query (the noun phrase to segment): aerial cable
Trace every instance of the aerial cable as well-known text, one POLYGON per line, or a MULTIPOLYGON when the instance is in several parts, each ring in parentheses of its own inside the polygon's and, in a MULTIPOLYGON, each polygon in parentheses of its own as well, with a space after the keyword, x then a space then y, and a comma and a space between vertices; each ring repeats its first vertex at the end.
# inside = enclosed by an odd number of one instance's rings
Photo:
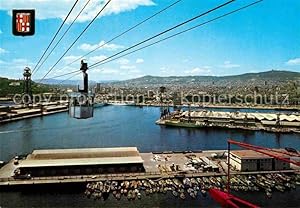
MULTIPOLYGON (((99 65, 102 65, 115 60, 121 58, 125 56, 141 50, 147 48, 151 46, 159 43, 166 40, 184 33, 197 28, 204 25, 212 22, 227 16, 254 5, 263 1, 264 0, 260 0, 255 2, 254 2, 245 6, 241 7, 237 9, 222 15, 212 19, 205 22, 192 27, 177 33, 162 39, 148 45, 142 47, 130 52, 123 55, 110 60, 104 61, 106 62, 99 63, 99 65)), ((78 72, 80 72, 77 70, 75 71, 74 71, 60 75, 55 77, 51 77, 52 79, 54 78, 61 77, 78 72)), ((88 67, 91 69, 97 67, 95 66, 91 67, 88 67)))
MULTIPOLYGON (((190 22, 203 16, 229 4, 235 1, 236 0, 232 0, 230 1, 229 1, 216 7, 205 12, 190 19, 183 22, 168 29, 153 36, 132 46, 129 47, 111 56, 104 59, 89 66, 89 68, 93 68, 97 65, 102 63, 120 54, 138 46, 155 38, 166 33, 179 27, 190 22)), ((59 76, 59 77, 67 75, 71 73, 75 73, 78 71, 74 71, 72 72, 60 75, 59 76)), ((41 80, 43 80, 42 78, 41 80)))
POLYGON ((85 28, 80 34, 69 47, 63 54, 56 62, 40 80, 39 82, 42 82, 45 78, 54 68, 62 59, 67 53, 74 45, 85 32, 96 19, 102 12, 111 1, 112 0, 108 0, 105 4, 97 14, 92 20, 85 28))
POLYGON ((127 53, 109 60, 103 62, 98 64, 95 66, 90 67, 90 69, 94 68, 98 66, 103 65, 105 64, 121 58, 141 50, 157 44, 164 41, 179 35, 195 29, 199 27, 203 26, 209 23, 217 20, 242 10, 254 5, 263 1, 264 0, 260 0, 255 2, 254 2, 245 6, 241 7, 237 9, 222 15, 207 21, 192 27, 182 31, 169 36, 157 41, 142 47, 127 53))
POLYGON ((48 81, 48 80, 57 78, 72 74, 74 73, 81 72, 81 70, 76 70, 63 74, 51 77, 48 79, 44 81, 48 81))
POLYGON ((178 0, 174 2, 161 10, 152 15, 138 23, 125 31, 114 37, 108 41, 100 45, 94 49, 80 57, 70 63, 69 63, 62 68, 59 70, 61 70, 71 65, 87 56, 99 49, 110 43, 115 40, 129 32, 146 22, 163 12, 167 10, 177 4, 183 0, 178 0))
POLYGON ((75 22, 86 7, 89 3, 92 0, 88 0, 84 6, 77 15, 69 26, 61 37, 52 49, 48 54, 40 65, 36 70, 35 73, 38 71, 45 62, 55 49, 64 37, 66 34, 70 29, 75 22))
POLYGON ((231 0, 214 8, 209 10, 183 22, 168 29, 142 41, 123 50, 113 55, 102 60, 91 65, 90 64, 90 68, 95 66, 118 55, 129 50, 138 46, 155 38, 160 36, 177 28, 182 26, 199 18, 210 13, 227 5, 235 1, 236 0, 231 0))
POLYGON ((65 81, 69 80, 74 77, 82 73, 80 70, 79 72, 77 71, 78 72, 68 78, 64 80, 62 80, 62 81, 58 83, 58 85, 62 85, 65 81))
POLYGON ((46 49, 42 55, 32 71, 32 73, 34 72, 36 68, 39 64, 40 62, 43 58, 50 47, 60 31, 63 26, 70 15, 74 8, 78 2, 80 0, 76 0, 76 1, 73 5, 71 9, 67 15, 62 23, 54 36, 46 49))

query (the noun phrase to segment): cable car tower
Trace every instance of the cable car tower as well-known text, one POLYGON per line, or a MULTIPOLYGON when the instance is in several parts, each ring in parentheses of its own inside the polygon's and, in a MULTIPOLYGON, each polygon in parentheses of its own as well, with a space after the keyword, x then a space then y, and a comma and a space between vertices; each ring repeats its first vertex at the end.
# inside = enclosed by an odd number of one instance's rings
POLYGON ((32 76, 31 69, 29 67, 25 67, 23 75, 24 79, 23 91, 24 97, 24 103, 27 107, 32 101, 32 97, 31 82, 31 74, 32 76))
POLYGON ((76 118, 79 119, 85 119, 93 117, 94 103, 94 94, 90 93, 89 94, 88 85, 88 76, 87 72, 88 68, 87 63, 84 63, 82 59, 81 63, 81 67, 80 70, 82 71, 83 75, 83 89, 80 89, 79 85, 78 87, 78 92, 73 92, 69 94, 69 113, 70 117, 76 118))

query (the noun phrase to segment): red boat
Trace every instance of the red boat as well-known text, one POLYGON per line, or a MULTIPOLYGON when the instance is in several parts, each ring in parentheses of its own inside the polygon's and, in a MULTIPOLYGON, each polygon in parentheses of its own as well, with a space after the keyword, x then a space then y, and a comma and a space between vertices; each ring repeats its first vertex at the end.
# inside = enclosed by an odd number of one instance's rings
POLYGON ((211 197, 223 207, 230 208, 237 208, 241 207, 246 208, 258 208, 259 206, 253 204, 247 201, 241 199, 226 192, 221 191, 217 189, 209 189, 209 193, 211 197))

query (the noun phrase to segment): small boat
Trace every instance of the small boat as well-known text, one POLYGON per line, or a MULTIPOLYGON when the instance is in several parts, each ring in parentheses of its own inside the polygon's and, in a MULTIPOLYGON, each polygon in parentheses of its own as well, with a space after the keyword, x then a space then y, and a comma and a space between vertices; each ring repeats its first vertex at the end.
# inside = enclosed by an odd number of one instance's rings
POLYGON ((97 199, 101 199, 102 195, 102 193, 100 192, 98 192, 96 197, 97 199))
POLYGON ((191 192, 190 194, 189 192, 190 197, 193 199, 197 198, 196 197, 194 193, 195 192, 191 192))
POLYGON ((91 191, 87 190, 86 190, 84 194, 88 197, 86 198, 90 198, 91 194, 91 191))
POLYGON ((296 187, 294 183, 291 183, 291 188, 296 189, 296 187))
POLYGON ((195 178, 191 178, 191 181, 192 185, 198 185, 198 183, 196 179, 195 178))
POLYGON ((268 198, 272 198, 272 193, 268 191, 266 191, 266 195, 268 198))
POLYGON ((284 192, 285 188, 284 187, 280 185, 276 185, 275 188, 280 191, 283 192, 284 192))
POLYGON ((202 196, 205 197, 207 196, 207 194, 206 190, 202 189, 201 192, 202 196))
POLYGON ((182 200, 185 200, 186 198, 185 194, 184 193, 180 193, 180 195, 179 195, 182 200))
POLYGON ((93 106, 95 108, 99 108, 104 106, 108 104, 101 102, 98 103, 94 103, 93 106))
POLYGON ((150 190, 148 189, 146 189, 145 192, 146 195, 149 195, 150 194, 150 190))
POLYGON ((108 199, 109 197, 109 192, 104 192, 103 191, 102 196, 104 200, 104 201, 108 199))
POLYGON ((173 196, 178 197, 178 192, 174 190, 175 191, 172 191, 173 196))
POLYGON ((291 184, 290 183, 286 183, 284 184, 289 190, 291 188, 291 184))
POLYGON ((121 193, 118 192, 115 196, 116 199, 119 200, 121 199, 121 193))

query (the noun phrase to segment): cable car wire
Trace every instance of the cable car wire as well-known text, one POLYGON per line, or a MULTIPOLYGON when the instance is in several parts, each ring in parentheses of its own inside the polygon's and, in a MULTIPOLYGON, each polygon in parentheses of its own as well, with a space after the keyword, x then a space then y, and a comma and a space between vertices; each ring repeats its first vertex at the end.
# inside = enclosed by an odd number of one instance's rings
POLYGON ((184 25, 197 19, 210 13, 227 5, 235 1, 236 0, 231 0, 218 6, 205 12, 198 15, 181 23, 174 26, 149 38, 127 48, 113 55, 102 60, 91 65, 90 64, 90 68, 95 66, 118 55, 129 50, 138 46, 153 39, 162 35, 175 29, 184 25))
MULTIPOLYGON (((55 77, 51 77, 47 80, 52 79, 53 79, 61 77, 72 74, 78 72, 82 72, 79 70, 74 70, 76 71, 72 71, 61 75, 53 76, 55 77)), ((47 81, 46 79, 45 81, 47 81)))
POLYGON ((254 5, 263 1, 264 0, 260 0, 239 8, 230 12, 226 13, 222 15, 207 21, 182 31, 169 36, 157 41, 142 47, 135 50, 122 55, 112 59, 106 61, 101 63, 97 64, 97 66, 91 66, 90 69, 94 68, 98 66, 103 65, 105 64, 121 58, 141 50, 157 44, 164 41, 179 35, 195 29, 199 27, 203 26, 209 23, 217 20, 242 10, 254 5))
POLYGON ((80 60, 85 57, 108 44, 122 36, 136 28, 146 22, 158 15, 165 11, 174 6, 183 0, 178 0, 159 11, 145 19, 135 25, 131 27, 125 31, 114 37, 113 38, 106 42, 94 49, 80 57, 70 63, 69 63, 60 69, 61 70, 62 70, 68 66, 69 66, 80 60))
POLYGON ((77 73, 64 80, 62 80, 62 81, 58 83, 58 85, 62 85, 65 81, 69 80, 74 77, 80 74, 82 72, 80 71, 78 72, 77 70, 77 73))
POLYGON ((63 26, 70 15, 74 8, 78 2, 80 0, 76 0, 76 1, 73 5, 71 9, 67 15, 57 31, 49 44, 46 49, 43 53, 39 60, 32 71, 32 73, 34 72, 37 66, 38 66, 40 62, 43 58, 50 47, 60 31, 63 26))
POLYGON ((42 82, 45 78, 54 68, 62 59, 67 53, 74 45, 85 32, 96 19, 102 12, 111 1, 112 0, 108 0, 105 4, 97 14, 92 20, 79 35, 73 42, 69 47, 63 54, 56 62, 40 80, 39 82, 42 82))
MULTIPOLYGON (((113 55, 91 65, 90 64, 90 68, 96 65, 114 57, 120 54, 138 46, 155 38, 166 33, 179 27, 188 23, 201 17, 214 11, 231 3, 235 1, 236 0, 231 0, 218 6, 192 18, 185 21, 168 29, 153 36, 132 46, 125 49, 113 55)), ((45 77, 53 68, 53 66, 50 70, 40 81, 41 82, 45 77)), ((64 74, 65 75, 60 75, 62 76, 66 75, 64 74)), ((75 74, 75 71, 74 72, 75 74)))
POLYGON ((35 73, 37 72, 46 61, 48 58, 52 53, 64 37, 66 34, 70 29, 75 22, 86 7, 89 3, 92 0, 88 0, 86 3, 77 15, 72 22, 68 27, 64 33, 52 49, 48 54, 40 65, 36 70, 35 73))
MULTIPOLYGON (((264 0, 261 0, 254 2, 245 6, 241 7, 230 12, 224 14, 212 19, 197 25, 172 35, 162 39, 155 42, 142 47, 128 53, 122 55, 110 60, 104 62, 99 64, 100 65, 102 65, 115 60, 121 58, 125 56, 141 50, 149 47, 171 38, 179 35, 189 31, 205 25, 212 22, 227 16, 237 12, 241 10, 243 10, 247 8, 263 1, 264 0)), ((54 78, 61 77, 78 72, 80 72, 77 70, 75 71, 74 71, 60 75, 55 77, 51 77, 52 79, 54 78)), ((95 66, 91 67, 88 67, 91 69, 97 67, 95 66)), ((69 77, 68 79, 70 79, 69 77)))

